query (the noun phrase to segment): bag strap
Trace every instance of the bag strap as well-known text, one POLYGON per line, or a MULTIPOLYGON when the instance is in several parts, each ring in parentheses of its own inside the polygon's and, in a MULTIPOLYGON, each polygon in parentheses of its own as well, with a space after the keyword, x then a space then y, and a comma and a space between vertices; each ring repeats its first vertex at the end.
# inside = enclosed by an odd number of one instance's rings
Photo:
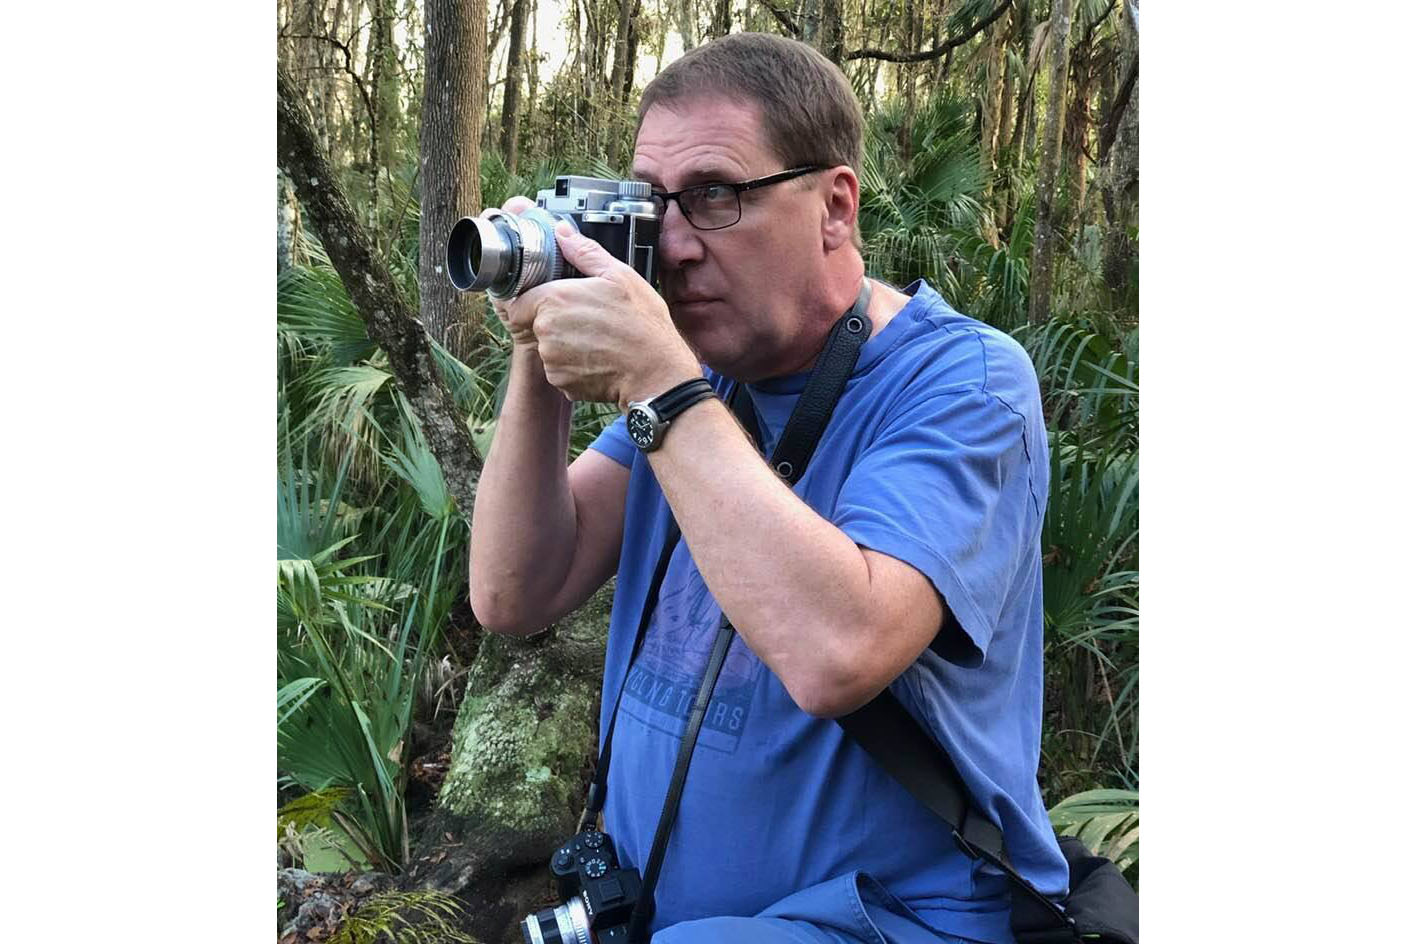
POLYGON ((1074 923, 1063 907, 1042 893, 1013 867, 1007 855, 1002 831, 970 802, 969 794, 952 760, 887 688, 867 704, 835 721, 889 774, 949 827, 956 846, 971 859, 981 859, 1003 872, 1012 885, 1011 927, 1019 944, 1067 944, 1079 940, 1074 923))

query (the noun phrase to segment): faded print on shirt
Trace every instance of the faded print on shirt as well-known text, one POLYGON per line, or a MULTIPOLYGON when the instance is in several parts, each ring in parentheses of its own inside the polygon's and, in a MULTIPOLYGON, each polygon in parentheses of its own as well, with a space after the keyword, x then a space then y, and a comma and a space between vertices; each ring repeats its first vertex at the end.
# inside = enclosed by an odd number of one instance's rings
MULTIPOLYGON (((680 738, 702 680, 720 624, 721 610, 712 597, 682 541, 675 550, 640 653, 629 672, 620 709, 653 729, 680 738)), ((735 634, 713 692, 698 739, 698 745, 726 753, 735 753, 749 716, 758 681, 765 667, 735 634)))

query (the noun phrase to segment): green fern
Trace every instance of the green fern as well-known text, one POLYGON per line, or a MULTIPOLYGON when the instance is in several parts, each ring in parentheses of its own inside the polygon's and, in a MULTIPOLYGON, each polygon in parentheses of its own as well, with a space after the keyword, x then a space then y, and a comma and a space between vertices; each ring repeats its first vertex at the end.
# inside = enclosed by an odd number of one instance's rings
POLYGON ((394 944, 480 944, 477 940, 459 929, 458 924, 466 924, 466 914, 460 902, 452 896, 432 891, 394 892, 372 895, 355 911, 346 917, 329 940, 330 944, 375 944, 380 941, 390 941, 394 944))

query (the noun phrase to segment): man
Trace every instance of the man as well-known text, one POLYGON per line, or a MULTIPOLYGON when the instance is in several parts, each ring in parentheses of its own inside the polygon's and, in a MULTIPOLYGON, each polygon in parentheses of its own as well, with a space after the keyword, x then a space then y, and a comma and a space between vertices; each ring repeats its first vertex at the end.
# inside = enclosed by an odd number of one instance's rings
POLYGON ((763 460, 721 399, 709 397, 675 416, 652 451, 640 452, 619 420, 566 469, 570 401, 645 402, 704 372, 719 393, 746 383, 770 455, 831 327, 855 302, 865 276, 857 230, 862 114, 842 73, 808 46, 777 37, 739 33, 693 50, 653 80, 642 99, 632 177, 651 182, 664 207, 658 251, 662 297, 632 270, 562 224, 557 236, 566 260, 589 277, 548 282, 499 309, 514 341, 506 400, 479 487, 471 537, 472 607, 485 627, 497 632, 532 633, 572 610, 617 571, 600 722, 603 740, 622 685, 604 820, 623 864, 644 868, 687 717, 722 613, 737 629, 691 764, 655 896, 654 941, 1008 941, 1009 891, 1003 876, 957 851, 947 829, 831 722, 889 688, 953 758, 975 802, 1003 831, 1014 865, 1047 894, 1063 895, 1067 876, 1036 787, 1041 705, 1041 569, 1038 545, 1049 467, 1036 379, 1025 353, 1005 335, 955 312, 923 282, 903 292, 874 281, 867 311, 872 331, 803 479, 790 489, 763 460), (682 531, 637 661, 625 669, 671 511, 682 531))

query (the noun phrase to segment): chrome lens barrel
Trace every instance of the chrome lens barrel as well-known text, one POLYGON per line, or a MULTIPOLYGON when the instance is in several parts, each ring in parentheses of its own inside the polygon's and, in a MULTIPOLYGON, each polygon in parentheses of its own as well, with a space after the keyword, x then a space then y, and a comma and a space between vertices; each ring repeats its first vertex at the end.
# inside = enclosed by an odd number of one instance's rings
POLYGON ((524 944, 592 944, 593 940, 588 913, 582 900, 577 895, 564 904, 530 914, 523 921, 521 927, 524 944))
POLYGON ((563 263, 553 231, 557 218, 540 208, 531 208, 520 216, 489 208, 479 216, 464 218, 455 225, 449 237, 447 256, 448 274, 455 287, 462 291, 485 291, 494 298, 514 297, 531 288, 562 276, 563 263))
POLYGON ((515 218, 491 209, 480 216, 463 218, 453 228, 449 236, 447 254, 448 275, 459 291, 490 291, 494 294, 505 295, 520 273, 521 239, 515 218))

